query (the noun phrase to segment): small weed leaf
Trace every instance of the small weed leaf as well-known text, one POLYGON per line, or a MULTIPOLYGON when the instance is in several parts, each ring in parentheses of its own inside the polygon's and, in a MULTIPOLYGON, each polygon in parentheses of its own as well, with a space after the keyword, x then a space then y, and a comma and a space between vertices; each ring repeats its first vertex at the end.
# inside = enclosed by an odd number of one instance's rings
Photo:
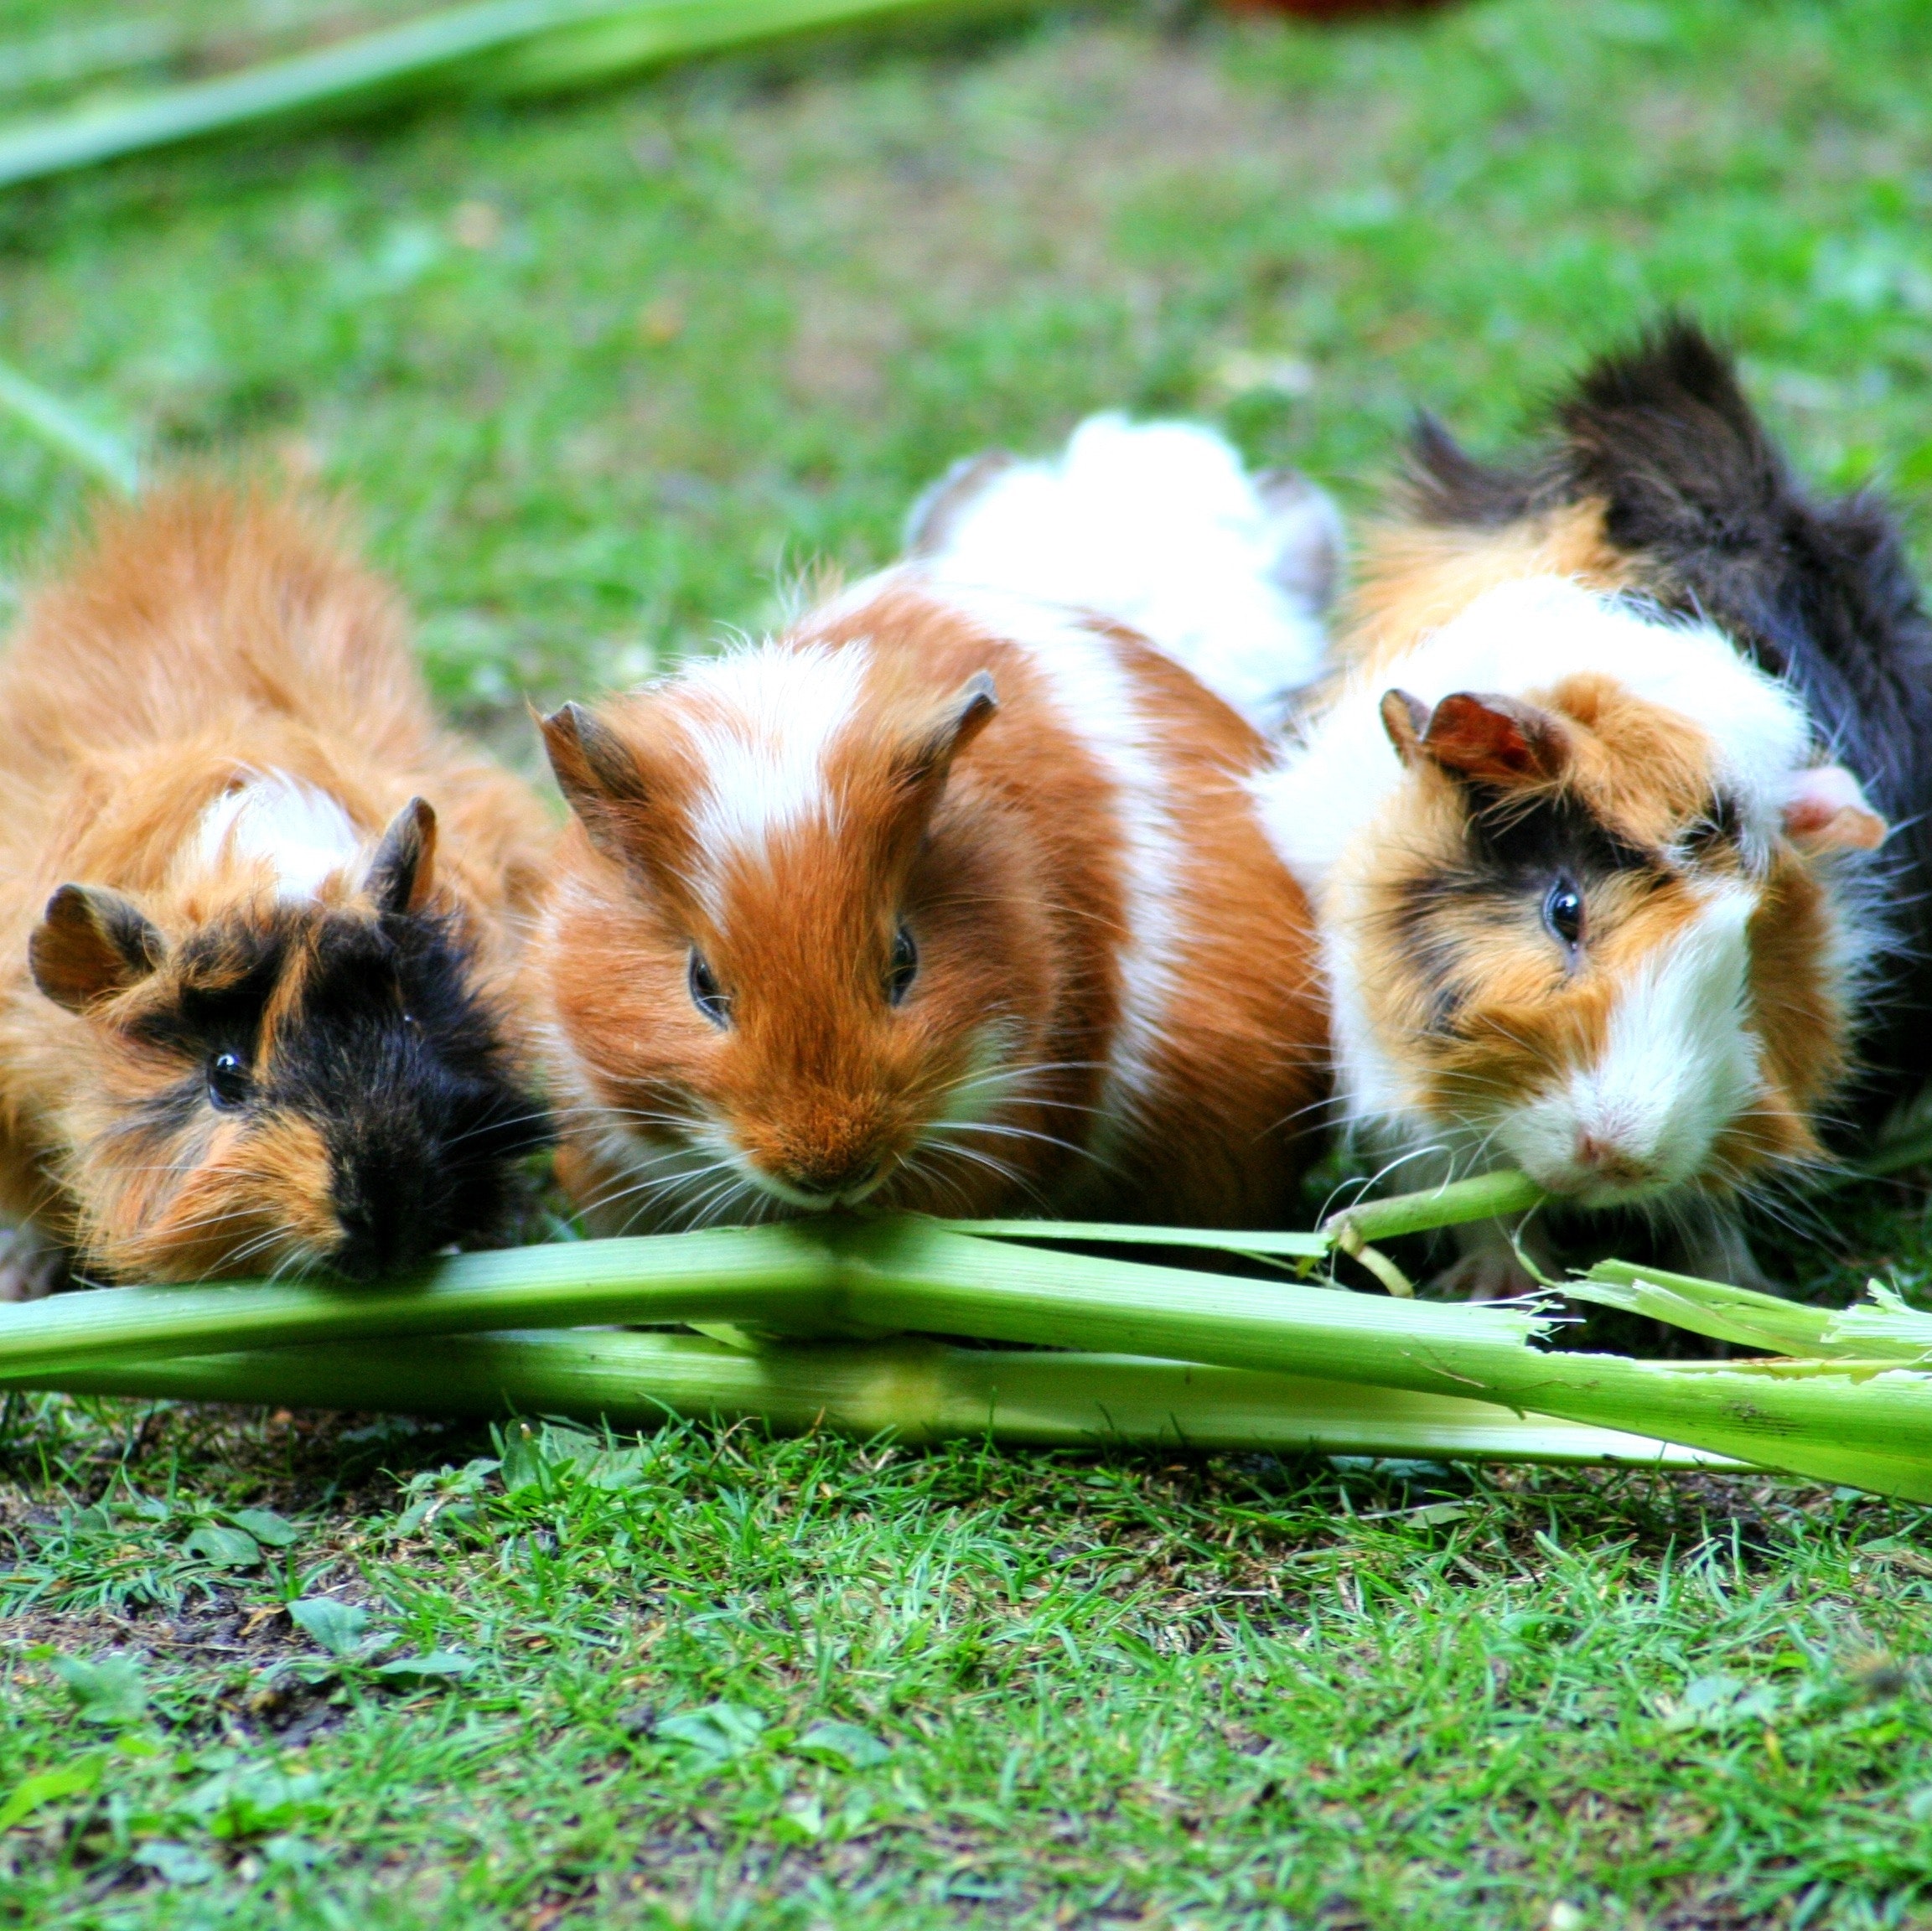
POLYGON ((104 1752, 93 1752, 28 1778, 15 1787, 0 1807, 0 1832, 12 1828, 44 1805, 63 1798, 91 1792, 101 1782, 106 1760, 104 1752))
POLYGON ((756 1747, 765 1727, 760 1713, 744 1706, 722 1701, 696 1710, 661 1718, 655 1726, 655 1735, 720 1763, 745 1755, 756 1747))
POLYGON ((182 1843, 168 1840, 157 1840, 141 1846, 133 1853, 133 1861, 152 1870, 166 1882, 190 1887, 207 1882, 219 1874, 219 1866, 201 1853, 182 1843))
POLYGON ((505 1493, 513 1494, 524 1488, 543 1484, 552 1469, 545 1451, 544 1436, 526 1424, 516 1424, 504 1431, 500 1438, 500 1473, 505 1493))
POLYGON ((301 1531, 284 1517, 272 1510, 251 1509, 232 1512, 228 1519, 240 1530, 264 1546, 278 1549, 290 1546, 298 1540, 301 1531))
POLYGON ((887 1760, 891 1754, 890 1747, 857 1726, 834 1719, 812 1723, 793 1747, 795 1752, 844 1768, 860 1769, 870 1768, 887 1760))
POLYGON ((244 1568, 256 1566, 262 1561, 262 1548, 253 1536, 241 1529, 210 1525, 196 1530, 184 1543, 184 1552, 218 1567, 244 1568))
POLYGON ((287 1612, 292 1620, 320 1648, 336 1659, 346 1659, 364 1643, 372 1617, 368 1610, 324 1597, 303 1597, 288 1602, 287 1612))
POLYGON ((130 1657, 110 1656, 95 1661, 56 1654, 49 1664, 65 1684, 81 1718, 85 1721, 117 1727, 139 1722, 147 1712, 148 1695, 138 1665, 130 1657))
POLYGON ((534 1486, 550 1490, 560 1475, 567 1473, 609 1491, 634 1487, 642 1482, 649 1457, 643 1449, 614 1449, 603 1437, 583 1430, 546 1424, 538 1429, 522 1422, 499 1433, 502 1452, 500 1471, 506 1494, 534 1486))
POLYGON ((327 1813, 317 1800, 319 1779, 309 1774, 290 1775, 272 1764, 219 1771, 188 1794, 184 1805, 215 1837, 236 1841, 279 1831, 327 1813))
POLYGON ((391 1526, 392 1535, 405 1537, 417 1534, 438 1522, 454 1523, 474 1519, 489 1476, 497 1473, 502 1465, 494 1457, 477 1457, 458 1470, 448 1468, 420 1473, 410 1478, 407 1490, 413 1499, 391 1526))
POLYGON ((1767 1721, 1776 1711, 1780 1700, 1775 1689, 1769 1685, 1750 1685, 1721 1672, 1700 1677, 1688 1683, 1679 1698, 1660 1698, 1656 1707, 1665 1730, 1675 1732, 1703 1730, 1722 1730, 1738 1723, 1767 1721))
POLYGON ((432 1681, 457 1680, 469 1675, 478 1667, 474 1659, 459 1651, 437 1649, 416 1657, 389 1662, 375 1668, 373 1675, 397 1688, 414 1688, 432 1681))

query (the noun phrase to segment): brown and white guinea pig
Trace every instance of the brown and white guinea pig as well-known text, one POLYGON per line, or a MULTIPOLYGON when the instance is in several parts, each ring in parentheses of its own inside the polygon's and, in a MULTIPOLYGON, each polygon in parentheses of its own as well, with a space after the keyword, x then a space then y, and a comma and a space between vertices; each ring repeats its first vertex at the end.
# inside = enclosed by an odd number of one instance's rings
POLYGON ((971 588, 947 581, 944 543, 837 598, 774 641, 738 650, 592 711, 568 705, 543 722, 552 764, 575 815, 532 963, 568 1178, 598 1231, 793 1215, 849 1205, 974 1215, 1044 1210, 1186 1224, 1270 1225, 1288 1209, 1326 1085, 1326 1047, 1313 924, 1304 895, 1271 850, 1244 786, 1268 754, 1261 733, 1138 635, 1101 615, 988 587, 1000 564, 982 552, 971 588))
MULTIPOLYGON (((1888 829, 1852 770, 1831 759, 1837 720, 1808 712, 1802 689, 1753 657, 1702 594, 1707 577, 1635 542, 1624 505, 1714 469, 1711 438, 1733 432, 1682 395, 1681 365, 1700 351, 1681 327, 1596 365, 1558 410, 1556 451, 1521 471, 1479 468, 1431 426, 1420 437, 1406 516, 1371 545, 1333 690, 1256 789, 1274 839, 1321 912, 1340 1095, 1348 1118, 1405 1181, 1515 1164, 1573 1209, 1634 1208, 1674 1230, 1683 1263, 1739 1278, 1753 1268, 1726 1202, 1774 1173, 1818 1158, 1820 1124, 1847 1074, 1863 966, 1873 950, 1855 857, 1878 846, 1888 829)), ((1469 1243, 1463 1282, 1489 1292, 1521 1283, 1498 1230, 1469 1243)), ((1755 511, 1739 477, 1733 501, 1709 500, 1704 541, 1712 562, 1755 511)), ((1790 604, 1801 605, 1813 562, 1800 551, 1784 559, 1790 604)))
POLYGON ((510 1004, 519 921, 536 898, 552 838, 535 796, 434 724, 392 594, 344 552, 331 522, 265 496, 186 484, 105 516, 88 551, 33 597, 0 666, 0 1203, 18 1222, 3 1286, 12 1297, 42 1291, 68 1262, 115 1281, 325 1273, 365 1279, 417 1261, 451 1243, 488 1239, 504 1213, 510 1162, 546 1137, 510 1004))

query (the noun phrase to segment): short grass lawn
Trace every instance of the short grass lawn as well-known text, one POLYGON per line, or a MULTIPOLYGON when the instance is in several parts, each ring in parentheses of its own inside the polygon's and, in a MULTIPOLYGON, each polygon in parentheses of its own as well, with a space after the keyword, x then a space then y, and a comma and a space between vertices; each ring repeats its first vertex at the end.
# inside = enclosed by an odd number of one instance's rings
MULTIPOLYGON (((1932 1925, 1932 1513, 1781 1481, 1463 1471, 1237 1457, 941 1452, 676 1426, 645 1438, 12 1397, 0 1411, 0 1916, 32 1927, 1084 1926, 1668 1928, 1932 1925)), ((1121 4, 930 40, 703 66, 543 106, 425 112, 343 132, 264 137, 0 195, 0 354, 163 459, 248 463, 351 492, 377 556, 413 598, 438 696, 511 757, 532 761, 521 701, 595 691, 780 612, 805 573, 886 560, 909 497, 953 457, 992 442, 1039 449, 1099 406, 1209 413, 1259 459, 1300 462, 1362 505, 1417 402, 1493 442, 1581 355, 1671 302, 1691 305, 1741 343, 1753 388, 1813 476, 1922 494, 1932 477, 1932 7, 1921 0, 1501 0, 1385 24, 1318 30, 1121 4)), ((1925 1283, 1924 1176, 1803 1206, 1760 1230, 1760 1251, 1796 1289, 1843 1297, 1871 1271, 1925 1283)), ((0 594, 8 603, 82 507, 75 474, 0 422, 0 594)), ((122 18, 110 0, 15 0, 3 32, 16 38, 122 18)), ((283 24, 303 9, 194 7, 283 24)))

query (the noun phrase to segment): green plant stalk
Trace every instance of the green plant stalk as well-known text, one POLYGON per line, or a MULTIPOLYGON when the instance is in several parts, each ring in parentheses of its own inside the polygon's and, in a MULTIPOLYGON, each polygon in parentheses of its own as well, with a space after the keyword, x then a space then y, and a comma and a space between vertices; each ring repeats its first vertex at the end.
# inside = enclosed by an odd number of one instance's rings
POLYGON ((1503 1170, 1411 1193, 1364 1200, 1328 1217, 1320 1230, 1345 1252, 1356 1253, 1360 1244, 1386 1240, 1410 1234, 1525 1212, 1542 1203, 1548 1197, 1526 1175, 1514 1170, 1503 1170))
MULTIPOLYGON (((899 1283, 918 1281, 920 1316, 899 1324, 982 1338, 1130 1352, 1490 1400, 1511 1408, 1671 1440, 1794 1473, 1932 1500, 1932 1376, 1873 1365, 1719 1364, 1689 1370, 1677 1364, 1536 1350, 1528 1343, 1546 1323, 1505 1307, 1402 1304, 1282 1283, 1256 1284, 1118 1262, 999 1247, 909 1221, 883 1224, 847 1255, 848 1266, 899 1283)), ((883 1325, 893 1298, 852 1284, 848 1306, 883 1325)))
POLYGON ((1894 1292, 1876 1281, 1869 1282, 1867 1300, 1843 1310, 1812 1307, 1722 1283, 1612 1260, 1599 1263, 1565 1290, 1574 1297, 1653 1318, 1717 1338, 1789 1354, 1899 1364, 1932 1359, 1932 1316, 1912 1308, 1894 1292))
POLYGON ((610 17, 555 29, 515 46, 492 60, 467 63, 452 77, 464 91, 497 98, 546 95, 594 84, 650 66, 761 41, 876 24, 902 16, 940 13, 952 17, 1017 11, 1029 0, 650 0, 609 8, 610 17))
POLYGON ((417 1280, 370 1287, 262 1283, 120 1289, 60 1295, 37 1303, 0 1307, 0 1382, 13 1383, 54 1362, 78 1369, 130 1356, 179 1354, 322 1340, 455 1334, 524 1327, 559 1328, 605 1323, 684 1324, 698 1319, 811 1328, 833 1320, 838 1261, 808 1228, 782 1224, 625 1240, 570 1243, 453 1256, 417 1280))
POLYGON ((122 495, 132 496, 138 488, 138 465, 132 452, 117 439, 87 422, 65 403, 4 363, 0 363, 0 406, 44 443, 122 495))
POLYGON ((828 1335, 916 1330, 1089 1352, 1120 1353, 1468 1398, 1690 1446, 1790 1472, 1932 1500, 1932 1376, 1880 1364, 1675 1364, 1533 1350, 1546 1322, 1519 1308, 1397 1302, 1286 1282, 1261 1282, 987 1241, 904 1218, 881 1222, 821 1222, 458 1256, 416 1286, 357 1290, 284 1286, 126 1290, 0 1310, 0 1378, 21 1385, 56 1365, 67 1371, 118 1357, 324 1339, 607 1323, 728 1322, 753 1329, 828 1335))
POLYGON ((521 1411, 650 1426, 669 1414, 723 1422, 753 1419, 780 1433, 826 1427, 863 1438, 888 1431, 909 1444, 987 1437, 1013 1445, 1087 1447, 1113 1442, 1204 1448, 1686 1468, 1737 1466, 1727 1459, 1622 1433, 1511 1414, 1487 1403, 1121 1356, 965 1349, 912 1338, 870 1344, 796 1343, 749 1353, 694 1335, 567 1331, 352 1343, 122 1364, 45 1375, 37 1385, 70 1392, 486 1417, 521 1411))
POLYGON ((947 1231, 989 1238, 1054 1244, 1145 1245, 1315 1260, 1325 1257, 1334 1245, 1329 1236, 1315 1231, 1253 1231, 1163 1227, 1127 1224, 1070 1222, 1028 1219, 937 1219, 933 1224, 947 1231))
POLYGON ((474 0, 412 21, 233 73, 157 91, 143 97, 0 127, 0 187, 50 176, 123 156, 293 116, 349 113, 428 90, 546 91, 633 66, 723 49, 772 35, 864 21, 920 5, 923 0, 474 0))

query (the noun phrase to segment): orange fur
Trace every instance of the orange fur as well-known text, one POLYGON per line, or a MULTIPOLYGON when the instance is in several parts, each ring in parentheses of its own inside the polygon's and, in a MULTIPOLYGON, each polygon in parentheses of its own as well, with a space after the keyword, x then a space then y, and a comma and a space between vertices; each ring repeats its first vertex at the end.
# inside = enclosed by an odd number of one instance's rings
MULTIPOLYGON (((140 1017, 181 990, 180 943, 215 920, 267 921, 273 883, 260 865, 197 861, 189 848, 204 812, 236 785, 276 773, 336 802, 363 838, 372 841, 414 794, 432 800, 443 827, 432 903, 458 926, 500 1009, 551 838, 542 810, 524 786, 435 725, 392 593, 345 554, 334 520, 261 495, 190 484, 163 490, 131 510, 110 513, 68 573, 36 593, 0 667, 0 1207, 44 1227, 114 1276, 177 1279, 308 1263, 328 1253, 329 1172, 311 1128, 286 1120, 248 1137, 212 1116, 182 1126, 158 1157, 153 1137, 127 1138, 126 1122, 184 1076, 180 1054, 139 1036, 140 1017), (52 893, 68 880, 129 895, 168 945, 164 969, 79 1012, 63 1010, 38 989, 29 971, 29 940, 52 893)), ((261 1050, 273 1060, 277 1017, 297 996, 301 972, 293 967, 272 1000, 261 1050)), ((355 912, 358 888, 344 879, 325 894, 329 907, 355 912)), ((72 945, 49 927, 41 949, 56 966, 72 945)))
POLYGON ((1132 636, 1093 633, 1132 681, 1184 847, 1185 953, 1139 1105, 1111 1104, 1105 1069, 1122 1018, 1122 944, 1132 917, 1116 783, 1064 714, 1029 653, 903 575, 802 623, 778 648, 867 650, 857 725, 831 739, 823 767, 829 814, 785 823, 748 858, 706 851, 699 832, 710 695, 701 675, 605 704, 599 779, 552 721, 552 753, 578 808, 531 966, 532 1002, 544 1012, 570 1176, 603 1230, 707 1214, 704 1186, 657 1185, 650 1162, 673 1148, 726 1144, 743 1188, 715 1180, 710 1203, 773 1211, 773 1183, 790 1200, 864 1190, 868 1206, 977 1214, 1054 1207, 1140 1219, 1265 1224, 1285 1211, 1307 1142, 1290 1131, 1323 1092, 1323 1024, 1308 908, 1265 840, 1241 784, 1266 758, 1259 736, 1179 670, 1132 636), (925 770, 920 748, 984 672, 998 696, 942 769, 925 770), (732 1004, 723 1031, 696 1008, 686 977, 693 947, 732 1004), (901 919, 916 940, 919 970, 902 1007, 883 994, 901 919), (988 1055, 1028 1072, 1004 1088, 986 1084, 988 1055), (935 1126, 953 1106, 981 1124, 935 1126))
POLYGON ((1370 528, 1363 541, 1361 562, 1336 649, 1338 665, 1372 670, 1391 668, 1424 636, 1449 621, 1489 588, 1525 577, 1548 574, 1572 577, 1591 588, 1611 590, 1632 587, 1638 580, 1634 562, 1612 546, 1603 528, 1603 505, 1588 500, 1562 507, 1535 519, 1494 529, 1434 525, 1392 520, 1370 528))

